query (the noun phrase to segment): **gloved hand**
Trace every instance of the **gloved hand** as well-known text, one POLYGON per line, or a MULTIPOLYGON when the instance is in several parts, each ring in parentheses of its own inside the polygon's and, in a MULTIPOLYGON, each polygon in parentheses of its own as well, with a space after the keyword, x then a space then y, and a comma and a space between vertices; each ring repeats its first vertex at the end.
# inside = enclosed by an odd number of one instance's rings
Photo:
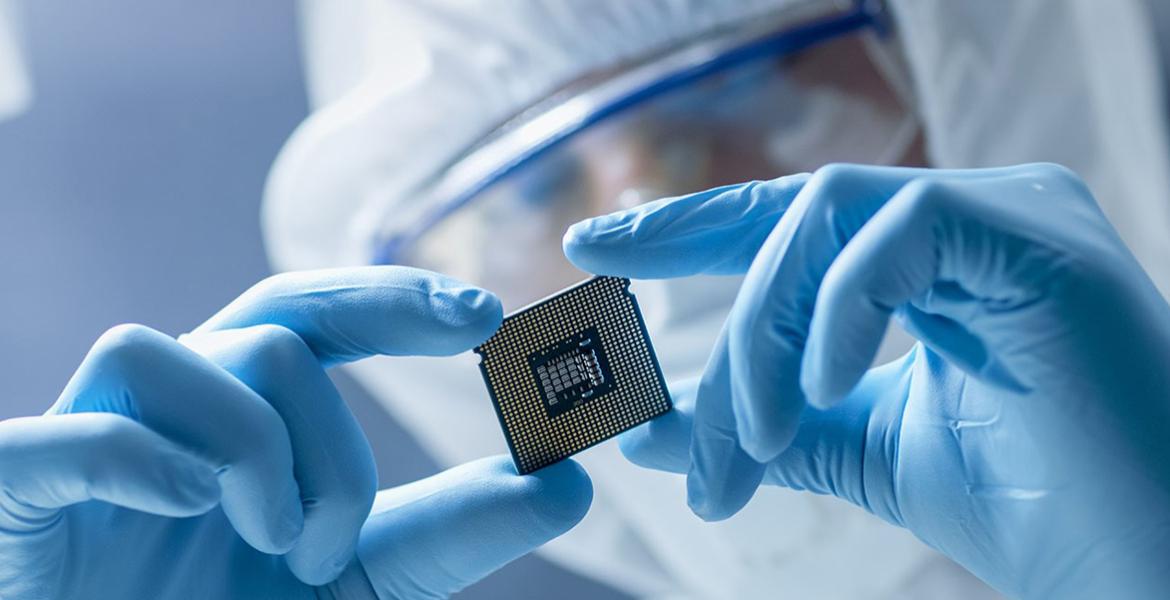
POLYGON ((13 600, 29 598, 435 598, 453 593, 574 526, 591 502, 591 484, 580 467, 569 461, 521 478, 506 457, 483 459, 409 485, 376 493, 376 473, 368 442, 324 371, 329 366, 375 354, 451 355, 489 337, 501 321, 501 306, 493 295, 447 278, 412 269, 387 267, 287 274, 262 282, 179 342, 142 326, 118 326, 98 341, 46 416, 0 422, 0 597, 13 600))
POLYGON ((1051 164, 987 170, 940 171, 834 165, 808 175, 737 185, 658 202, 577 224, 565 235, 565 253, 577 265, 592 272, 643 278, 747 272, 744 282, 697 390, 681 391, 676 411, 627 434, 622 445, 629 459, 644 466, 687 473, 689 503, 705 519, 729 518, 749 500, 761 482, 838 496, 910 531, 1004 593, 1023 598, 1154 598, 1170 594, 1170 310, 1074 174, 1051 164), (921 343, 900 361, 868 371, 892 314, 921 343))

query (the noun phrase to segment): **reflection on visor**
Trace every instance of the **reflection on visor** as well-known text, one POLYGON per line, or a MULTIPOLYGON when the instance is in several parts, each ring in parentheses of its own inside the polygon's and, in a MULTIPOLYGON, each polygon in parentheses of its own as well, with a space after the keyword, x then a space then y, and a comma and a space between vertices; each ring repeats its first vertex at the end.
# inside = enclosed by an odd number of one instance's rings
MULTIPOLYGON (((740 63, 619 111, 536 154, 459 202, 459 209, 433 216, 452 200, 443 183, 420 195, 427 198, 413 219, 400 214, 388 224, 381 261, 412 265, 452 275, 498 293, 508 311, 517 308, 586 277, 569 264, 561 252, 561 239, 566 228, 579 220, 661 198, 754 179, 767 179, 817 168, 829 162, 902 163, 917 134, 917 120, 872 57, 875 43, 863 30, 797 52, 740 63)), ((474 151, 452 169, 446 185, 468 166, 475 157, 474 151)), ((510 126, 514 130, 547 119, 547 111, 510 126)), ((572 105, 571 100, 554 105, 553 111, 572 105)))

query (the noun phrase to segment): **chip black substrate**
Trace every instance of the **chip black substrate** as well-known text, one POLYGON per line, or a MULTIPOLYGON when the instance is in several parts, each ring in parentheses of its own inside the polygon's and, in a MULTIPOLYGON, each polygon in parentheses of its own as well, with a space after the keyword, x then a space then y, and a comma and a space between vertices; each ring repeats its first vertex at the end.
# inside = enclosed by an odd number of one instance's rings
POLYGON ((519 474, 526 474, 563 459, 670 410, 671 400, 628 279, 600 276, 585 281, 507 316, 495 335, 474 350, 481 356, 480 366, 519 474))

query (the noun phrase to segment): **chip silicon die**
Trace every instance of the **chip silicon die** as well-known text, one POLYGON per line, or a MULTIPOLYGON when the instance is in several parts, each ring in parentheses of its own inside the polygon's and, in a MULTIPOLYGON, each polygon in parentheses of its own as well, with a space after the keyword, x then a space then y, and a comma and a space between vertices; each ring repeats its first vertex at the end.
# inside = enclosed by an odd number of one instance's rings
POLYGON ((519 474, 526 474, 563 459, 670 410, 672 403, 628 279, 602 276, 585 281, 507 316, 494 336, 474 350, 481 356, 480 367, 519 474))

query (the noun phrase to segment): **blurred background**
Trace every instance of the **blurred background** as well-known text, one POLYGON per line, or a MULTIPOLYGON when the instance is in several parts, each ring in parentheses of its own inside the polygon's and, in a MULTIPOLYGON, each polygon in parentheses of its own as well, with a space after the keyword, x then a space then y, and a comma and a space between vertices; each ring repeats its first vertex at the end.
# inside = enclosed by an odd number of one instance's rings
MULTIPOLYGON (((43 0, 22 3, 24 43, 35 95, 30 110, 14 120, 0 121, 0 419, 42 413, 53 401, 94 340, 112 325, 135 321, 175 336, 192 328, 268 272, 259 233, 259 204, 266 174, 281 145, 308 112, 301 69, 295 2, 275 0, 184 2, 178 0, 78 2, 43 0)), ((618 598, 618 594, 571 575, 538 558, 528 556, 461 594, 459 598, 618 598)), ((434 473, 435 465, 353 383, 339 378, 338 385, 371 435, 383 488, 434 473)))

